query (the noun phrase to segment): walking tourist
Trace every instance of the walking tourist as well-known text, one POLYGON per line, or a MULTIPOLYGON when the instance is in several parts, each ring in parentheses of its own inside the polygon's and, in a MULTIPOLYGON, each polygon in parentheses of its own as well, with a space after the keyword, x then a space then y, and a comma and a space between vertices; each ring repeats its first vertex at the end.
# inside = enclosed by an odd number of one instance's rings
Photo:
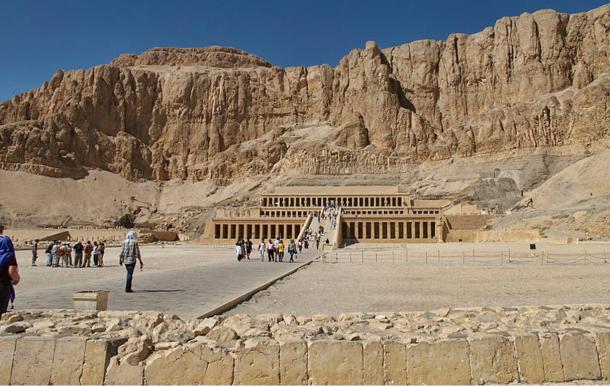
POLYGON ((275 260, 274 255, 275 247, 272 240, 270 238, 267 245, 268 262, 276 261, 275 260))
POLYGON ((35 239, 32 245, 31 251, 32 253, 32 266, 36 266, 36 261, 38 257, 37 252, 38 252, 38 248, 39 240, 37 239, 35 239))
POLYGON ((316 244, 316 249, 319 250, 320 239, 320 235, 318 234, 317 233, 315 238, 316 244))
POLYGON ((284 252, 285 247, 283 241, 284 240, 279 240, 277 247, 278 254, 278 258, 279 262, 283 262, 284 252))
POLYGON ((83 266, 83 252, 84 248, 81 242, 79 240, 74 246, 75 257, 74 264, 75 267, 80 268, 83 266))
POLYGON ((261 261, 262 262, 264 262, 264 258, 265 250, 266 248, 264 239, 261 239, 261 240, 258 246, 258 250, 260 255, 261 261))
POLYGON ((242 259, 242 246, 240 240, 237 240, 235 244, 236 257, 238 261, 241 261, 242 259))
POLYGON ((18 284, 20 280, 15 252, 11 239, 7 236, 3 236, 4 226, 0 223, 0 316, 6 312, 8 308, 9 302, 14 302, 15 294, 13 286, 18 284))
POLYGON ((297 243, 298 248, 298 252, 300 253, 302 252, 303 244, 302 240, 299 239, 297 243))
POLYGON ((295 243, 294 239, 292 239, 289 244, 288 248, 288 252, 290 255, 290 262, 294 262, 294 258, 297 253, 297 247, 295 243))
POLYGON ((103 241, 99 243, 98 248, 98 267, 103 267, 104 265, 105 244, 105 242, 103 241))
POLYGON ((250 260, 250 256, 252 251, 252 245, 253 245, 252 241, 248 238, 246 242, 245 241, 246 251, 246 256, 247 260, 250 260))
POLYGON ((125 265, 127 272, 125 292, 129 293, 133 292, 132 285, 133 274, 137 259, 139 262, 141 271, 143 268, 143 264, 139 247, 137 240, 137 234, 133 229, 127 233, 126 238, 123 242, 120 257, 120 265, 126 264, 125 265))
POLYGON ((89 239, 86 243, 84 250, 84 260, 83 267, 91 267, 91 256, 93 249, 93 247, 89 239))

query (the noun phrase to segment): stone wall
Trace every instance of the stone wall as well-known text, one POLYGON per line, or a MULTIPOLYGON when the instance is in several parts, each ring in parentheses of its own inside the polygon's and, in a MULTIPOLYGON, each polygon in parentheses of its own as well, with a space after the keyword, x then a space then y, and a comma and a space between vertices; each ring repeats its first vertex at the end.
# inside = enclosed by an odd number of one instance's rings
POLYGON ((124 312, 22 311, 5 315, 0 322, 0 384, 347 384, 440 384, 529 383, 609 380, 610 373, 610 306, 578 306, 446 309, 424 312, 394 313, 357 313, 334 316, 314 315, 310 317, 272 314, 254 316, 240 315, 183 321, 174 316, 151 312, 124 312))
POLYGON ((452 229, 447 232, 445 242, 501 242, 526 241, 533 242, 538 241, 542 238, 538 229, 524 229, 502 230, 474 230, 452 229))

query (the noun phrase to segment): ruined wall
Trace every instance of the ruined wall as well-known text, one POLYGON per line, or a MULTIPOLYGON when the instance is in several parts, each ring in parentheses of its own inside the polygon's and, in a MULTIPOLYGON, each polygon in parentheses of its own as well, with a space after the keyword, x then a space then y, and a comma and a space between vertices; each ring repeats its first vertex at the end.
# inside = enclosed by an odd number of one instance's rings
POLYGON ((439 384, 529 383, 610 380, 610 306, 584 306, 444 309, 427 312, 377 314, 365 313, 302 317, 286 315, 235 316, 183 322, 174 316, 148 312, 123 312, 25 311, 7 314, 0 323, 0 383, 7 384, 359 384, 439 384))

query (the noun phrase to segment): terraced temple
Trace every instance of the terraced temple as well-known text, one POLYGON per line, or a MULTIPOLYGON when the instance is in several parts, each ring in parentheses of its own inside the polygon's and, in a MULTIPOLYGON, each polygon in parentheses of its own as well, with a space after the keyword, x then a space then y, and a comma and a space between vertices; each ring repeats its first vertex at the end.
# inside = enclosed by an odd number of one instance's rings
POLYGON ((259 206, 249 208, 219 209, 203 240, 218 242, 230 241, 240 237, 255 239, 282 238, 301 238, 303 229, 309 227, 312 217, 316 217, 325 207, 334 206, 340 211, 337 217, 337 230, 334 234, 334 244, 339 245, 343 243, 388 241, 403 242, 444 242, 449 229, 443 212, 452 205, 449 200, 436 200, 416 199, 394 187, 387 186, 351 186, 347 187, 281 187, 261 196, 259 206))

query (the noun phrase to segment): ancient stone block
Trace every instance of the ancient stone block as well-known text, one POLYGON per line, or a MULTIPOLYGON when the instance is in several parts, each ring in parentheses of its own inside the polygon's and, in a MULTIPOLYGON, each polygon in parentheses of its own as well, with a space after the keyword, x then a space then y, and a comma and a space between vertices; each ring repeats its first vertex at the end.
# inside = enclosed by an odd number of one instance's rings
POLYGON ((28 336, 17 340, 11 377, 11 384, 50 384, 54 351, 56 342, 54 338, 28 336))
MULTIPOLYGON (((111 358, 110 362, 106 371, 104 384, 111 385, 142 385, 144 382, 144 368, 142 364, 137 364, 133 365, 129 363, 128 355, 119 362, 118 358, 116 357, 111 358)), ((174 381, 172 384, 179 383, 174 381)), ((172 375, 178 375, 177 373, 172 375)))
POLYGON ((56 343, 52 369, 51 380, 51 384, 63 384, 76 385, 80 384, 80 380, 84 358, 86 343, 86 338, 76 337, 72 338, 66 338, 58 339, 56 343))
POLYGON ((17 338, 16 336, 8 336, 6 337, 0 337, 0 384, 9 384, 10 380, 11 372, 13 364, 13 359, 15 351, 17 338))
POLYGON ((384 383, 383 360, 383 356, 384 352, 382 343, 377 341, 368 341, 363 344, 363 363, 364 373, 363 371, 364 381, 363 379, 365 385, 376 385, 384 383))
POLYGON ((518 380, 518 375, 516 361, 513 352, 513 346, 509 340, 500 336, 493 336, 481 338, 473 339, 469 341, 471 357, 471 370, 473 382, 478 384, 487 383, 507 383, 518 380))
POLYGON ((280 384, 307 384, 308 380, 307 369, 307 345, 305 341, 301 340, 280 342, 280 384))
POLYGON ((544 376, 545 382, 563 382, 564 380, 563 368, 561 360, 558 335, 554 334, 546 334, 539 336, 540 344, 543 362, 544 376))
POLYGON ((602 378, 598 360, 596 346, 594 341, 591 335, 582 333, 575 334, 570 333, 560 337, 560 351, 565 381, 580 380, 594 380, 602 378))
POLYGON ((540 383, 544 382, 545 378, 542 354, 539 343, 538 335, 524 335, 522 336, 517 336, 514 343, 518 366, 520 373, 520 378, 521 382, 532 383, 540 383))
POLYGON ((408 384, 469 384, 471 375, 470 370, 468 341, 464 340, 455 340, 453 341, 441 341, 433 343, 424 342, 409 346, 407 349, 407 366, 408 384))
POLYGON ((81 381, 82 384, 99 384, 103 383, 106 369, 112 356, 116 354, 118 346, 126 341, 126 339, 98 339, 94 340, 88 340, 85 347, 85 351, 81 381))
POLYGON ((254 340, 254 339, 245 343, 236 354, 234 374, 234 384, 279 384, 279 346, 275 341, 269 340, 254 340))
POLYGON ((89 340, 86 344, 81 383, 86 384, 99 384, 103 383, 105 374, 107 350, 108 342, 105 340, 89 340))
POLYGON ((606 332, 597 332, 595 336, 600 367, 603 379, 610 380, 610 333, 606 332))
POLYGON ((309 342, 308 351, 308 372, 311 384, 362 384, 363 380, 362 358, 362 346, 359 342, 345 341, 320 340, 309 342))
POLYGON ((407 384, 407 362, 406 345, 399 342, 386 342, 383 344, 384 356, 384 379, 386 384, 407 384))
POLYGON ((203 344, 198 345, 180 346, 163 352, 159 352, 150 357, 147 361, 145 372, 146 379, 148 384, 231 384, 233 377, 233 359, 228 352, 208 347, 203 344))

